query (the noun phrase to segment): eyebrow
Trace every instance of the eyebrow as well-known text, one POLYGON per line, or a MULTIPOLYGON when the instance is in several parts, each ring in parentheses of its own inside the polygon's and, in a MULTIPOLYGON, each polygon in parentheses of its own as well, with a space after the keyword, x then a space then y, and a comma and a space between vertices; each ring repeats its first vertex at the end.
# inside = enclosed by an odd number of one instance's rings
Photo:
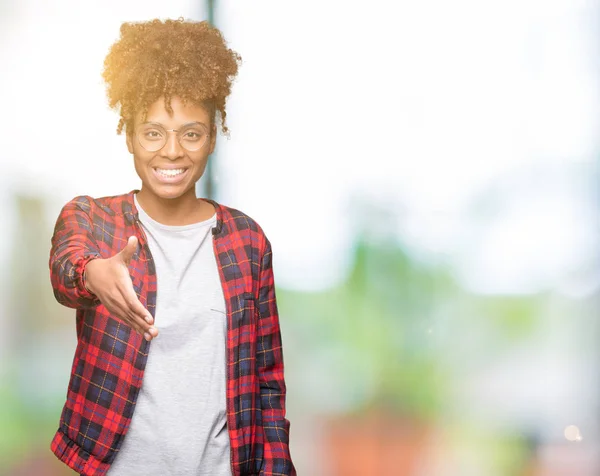
MULTIPOLYGON (((175 130, 198 124, 208 128, 208 126, 202 122, 200 121, 194 121, 183 124, 176 129, 175 130)), ((158 122, 150 121, 139 124, 139 126, 150 125, 154 125, 159 126, 165 129, 166 129, 166 126, 158 122)))

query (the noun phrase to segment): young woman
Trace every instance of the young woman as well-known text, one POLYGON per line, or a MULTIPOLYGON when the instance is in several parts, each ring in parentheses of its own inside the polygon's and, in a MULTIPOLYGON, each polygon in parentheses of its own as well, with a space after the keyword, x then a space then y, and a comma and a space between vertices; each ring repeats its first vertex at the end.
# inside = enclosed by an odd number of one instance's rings
POLYGON ((225 103, 241 58, 227 47, 220 32, 206 22, 156 21, 122 24, 120 37, 106 57, 103 76, 107 84, 110 105, 120 110, 119 134, 125 128, 126 143, 142 183, 141 189, 117 196, 98 198, 78 196, 64 206, 56 223, 50 257, 51 281, 57 301, 76 310, 77 345, 65 404, 51 448, 58 458, 82 475, 295 475, 288 447, 289 423, 285 417, 285 395, 282 349, 273 277, 271 246, 259 225, 244 213, 196 196, 195 187, 215 146, 218 121, 225 132, 225 103))

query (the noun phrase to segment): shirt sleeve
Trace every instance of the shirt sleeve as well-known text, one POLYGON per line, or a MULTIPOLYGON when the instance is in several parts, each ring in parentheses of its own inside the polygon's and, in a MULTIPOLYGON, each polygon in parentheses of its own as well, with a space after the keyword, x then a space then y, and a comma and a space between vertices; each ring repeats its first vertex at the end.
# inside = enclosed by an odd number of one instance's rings
POLYGON ((58 302, 68 307, 75 308, 84 308, 98 306, 99 300, 85 288, 83 272, 86 265, 90 260, 101 257, 98 247, 93 235, 93 223, 90 217, 90 198, 81 196, 73 199, 62 208, 56 223, 51 241, 52 245, 49 262, 51 282, 54 294, 58 302))
POLYGON ((289 431, 290 423, 285 417, 286 386, 284 379, 284 368, 281 337, 272 266, 272 252, 270 243, 267 239, 264 253, 261 261, 259 299, 259 315, 257 356, 263 423, 265 436, 264 451, 264 463, 260 475, 280 475, 293 476, 297 474, 290 455, 289 446, 289 431))

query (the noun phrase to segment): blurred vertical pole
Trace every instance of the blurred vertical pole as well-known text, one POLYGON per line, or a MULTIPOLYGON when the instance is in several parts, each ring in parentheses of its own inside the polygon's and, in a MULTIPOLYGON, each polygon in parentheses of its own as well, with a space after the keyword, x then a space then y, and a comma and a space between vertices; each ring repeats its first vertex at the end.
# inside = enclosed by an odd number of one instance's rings
MULTIPOLYGON (((217 147, 215 147, 215 150, 208 161, 205 172, 205 189, 204 189, 206 198, 215 199, 214 181, 213 172, 213 166, 212 164, 215 158, 216 154, 217 147)), ((206 4, 207 19, 211 25, 216 26, 214 20, 214 12, 215 0, 205 0, 206 4)))

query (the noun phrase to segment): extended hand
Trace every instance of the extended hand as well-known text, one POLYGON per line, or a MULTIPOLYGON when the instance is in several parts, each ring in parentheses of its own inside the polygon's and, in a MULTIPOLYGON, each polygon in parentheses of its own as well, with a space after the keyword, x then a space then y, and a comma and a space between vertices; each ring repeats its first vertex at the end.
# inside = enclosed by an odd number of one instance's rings
POLYGON ((90 292, 97 296, 100 301, 112 315, 118 318, 141 334, 149 341, 158 335, 158 330, 152 326, 153 322, 152 316, 139 300, 134 290, 132 281, 129 273, 128 266, 137 246, 137 237, 131 235, 124 249, 110 258, 104 259, 99 258, 89 261, 85 268, 85 278, 86 286, 90 292))

